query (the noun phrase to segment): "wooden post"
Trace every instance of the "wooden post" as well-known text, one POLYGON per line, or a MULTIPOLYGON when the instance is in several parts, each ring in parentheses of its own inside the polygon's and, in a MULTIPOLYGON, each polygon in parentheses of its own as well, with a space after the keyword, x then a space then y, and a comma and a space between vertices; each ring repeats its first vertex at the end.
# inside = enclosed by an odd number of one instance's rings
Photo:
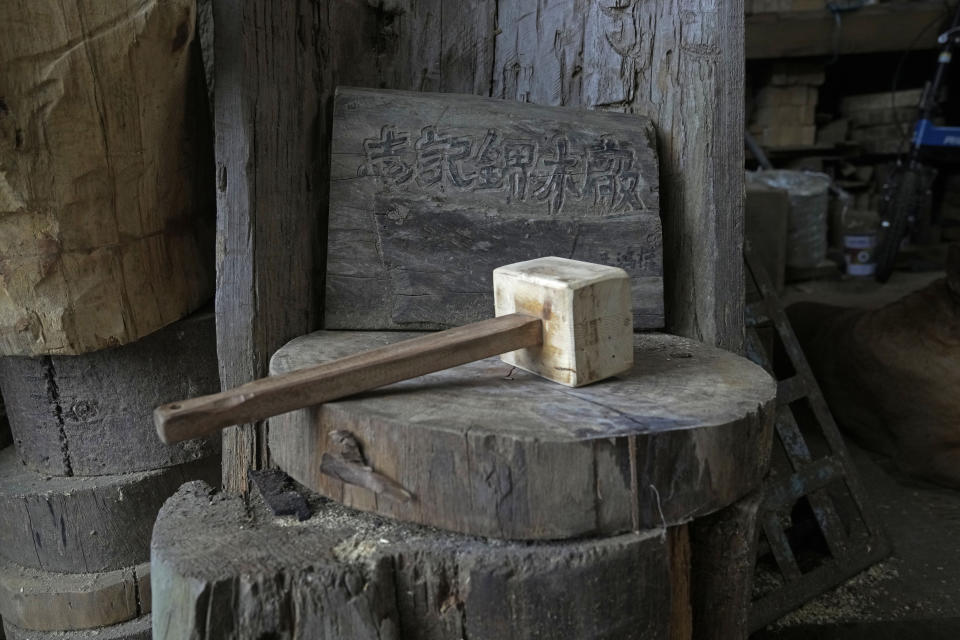
MULTIPOLYGON (((742 0, 627 0, 591 3, 581 12, 562 2, 549 6, 539 0, 501 0, 498 4, 498 28, 493 84, 493 95, 538 103, 616 110, 649 116, 657 127, 661 174, 660 190, 664 245, 665 310, 667 330, 742 353, 744 337, 743 232, 743 143, 744 37, 742 0)), ((691 537, 689 558, 683 544, 675 544, 674 574, 687 565, 710 566, 741 583, 721 606, 745 611, 749 604, 751 554, 736 554, 726 560, 715 545, 700 544, 729 527, 738 531, 752 531, 752 509, 733 506, 718 513, 716 533, 705 523, 691 537)), ((674 637, 747 637, 741 617, 727 616, 724 629, 693 627, 681 618, 691 609, 675 602, 672 623, 674 637)), ((694 572, 690 588, 693 621, 708 620, 707 610, 722 604, 711 599, 721 592, 705 573, 694 572)), ((674 540, 686 540, 688 533, 674 532, 674 540)))
POLYGON ((661 168, 660 196, 663 225, 666 321, 668 331, 741 352, 743 340, 743 271, 741 254, 743 222, 743 1, 696 0, 593 2, 584 11, 575 11, 566 3, 547 4, 536 0, 501 0, 498 5, 498 26, 492 95, 538 103, 614 110, 650 116, 657 128, 661 168))
MULTIPOLYGON (((222 387, 230 388, 265 375, 270 354, 289 339, 313 329, 317 319, 317 264, 323 254, 317 235, 319 216, 327 192, 323 178, 326 161, 321 142, 326 119, 321 103, 320 60, 318 56, 318 7, 308 0, 280 4, 257 0, 239 3, 217 0, 214 5, 216 90, 215 109, 218 222, 217 227, 217 285, 216 302, 218 354, 222 387)), ((245 491, 247 469, 264 466, 266 454, 254 424, 228 429, 223 438, 223 484, 228 490, 245 491)))

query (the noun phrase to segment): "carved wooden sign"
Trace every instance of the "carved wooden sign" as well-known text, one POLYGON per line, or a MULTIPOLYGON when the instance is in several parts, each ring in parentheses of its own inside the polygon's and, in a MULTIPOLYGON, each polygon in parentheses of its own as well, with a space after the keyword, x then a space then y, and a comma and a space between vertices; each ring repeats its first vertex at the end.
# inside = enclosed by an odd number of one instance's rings
POLYGON ((653 127, 648 119, 633 115, 537 106, 473 96, 338 88, 334 107, 325 314, 327 329, 435 329, 464 324, 493 315, 492 270, 501 265, 551 255, 621 267, 631 275, 635 328, 657 328, 663 326, 662 240, 659 213, 658 172, 653 127))

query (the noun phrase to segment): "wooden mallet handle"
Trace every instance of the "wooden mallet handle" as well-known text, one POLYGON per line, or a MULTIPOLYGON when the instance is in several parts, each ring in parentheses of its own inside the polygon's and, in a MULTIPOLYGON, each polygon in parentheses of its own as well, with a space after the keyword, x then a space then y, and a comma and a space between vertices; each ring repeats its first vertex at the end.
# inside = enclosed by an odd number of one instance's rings
POLYGON ((154 420, 160 439, 167 444, 208 435, 228 426, 253 422, 294 410, 330 401, 385 385, 538 344, 544 339, 541 318, 522 314, 510 314, 460 327, 419 337, 282 375, 256 380, 233 389, 160 406, 154 412, 154 420))

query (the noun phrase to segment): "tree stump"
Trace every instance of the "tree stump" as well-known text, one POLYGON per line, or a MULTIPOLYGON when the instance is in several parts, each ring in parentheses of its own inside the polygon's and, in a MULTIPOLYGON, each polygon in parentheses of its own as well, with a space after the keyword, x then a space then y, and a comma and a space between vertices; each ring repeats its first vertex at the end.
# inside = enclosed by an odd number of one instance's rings
MULTIPOLYGON (((757 487, 768 467, 776 383, 763 369, 743 358, 693 340, 654 333, 635 335, 634 368, 628 374, 572 390, 491 358, 270 419, 269 444, 274 462, 297 481, 348 506, 452 531, 511 539, 558 539, 608 535, 682 524, 725 507, 757 487)), ((279 374, 409 337, 409 333, 321 331, 296 339, 279 350, 271 361, 271 373, 279 374)))
POLYGON ((144 562, 149 556, 149 541, 155 516, 163 502, 184 482, 200 479, 215 482, 219 474, 218 459, 211 458, 164 469, 129 474, 82 478, 48 477, 29 470, 18 461, 12 447, 0 452, 0 556, 19 565, 49 572, 84 573, 118 570, 144 562))
POLYGON ((170 446, 162 444, 155 432, 151 414, 155 406, 185 397, 219 391, 213 312, 201 312, 129 345, 77 356, 10 357, 0 358, 0 381, 18 454, 27 467, 44 474, 81 476, 128 473, 168 467, 220 453, 219 436, 170 446))
POLYGON ((40 631, 78 630, 109 626, 136 619, 149 612, 150 598, 150 563, 115 571, 86 574, 65 574, 26 568, 0 560, 0 615, 10 624, 23 630, 40 631))
POLYGON ((155 527, 151 553, 154 635, 158 638, 310 637, 349 640, 415 638, 425 640, 495 639, 499 640, 613 638, 620 640, 666 638, 670 607, 669 570, 666 536, 662 529, 598 539, 543 543, 511 543, 444 532, 354 511, 307 492, 315 516, 303 522, 273 515, 254 491, 247 506, 242 498, 215 493, 209 486, 198 482, 185 485, 162 508, 155 527))
POLYGON ((0 3, 0 24, 10 25, 0 43, 0 355, 59 355, 78 354, 131 342, 185 316, 213 295, 213 189, 210 135, 198 50, 193 44, 195 4, 192 0, 62 3, 52 0, 0 3))
POLYGON ((131 621, 107 627, 86 630, 72 631, 38 631, 24 630, 4 621, 3 626, 6 633, 6 640, 151 640, 151 615, 147 614, 131 621))

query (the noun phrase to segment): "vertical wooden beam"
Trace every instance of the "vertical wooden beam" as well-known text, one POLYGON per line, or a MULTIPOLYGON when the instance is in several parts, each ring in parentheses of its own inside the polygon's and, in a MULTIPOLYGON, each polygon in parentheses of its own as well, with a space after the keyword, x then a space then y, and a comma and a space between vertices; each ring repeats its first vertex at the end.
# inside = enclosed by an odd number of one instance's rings
MULTIPOLYGON (((743 0, 577 0, 571 3, 551 3, 546 0, 500 0, 492 95, 544 104, 580 106, 648 115, 657 127, 660 162, 660 191, 663 228, 666 330, 741 353, 744 345, 744 284, 742 255, 744 204, 743 163, 744 21, 743 0)), ((692 531, 690 555, 693 567, 711 566, 716 573, 740 581, 730 593, 706 572, 695 571, 689 586, 692 609, 674 602, 673 630, 683 638, 685 611, 698 623, 718 619, 707 612, 719 606, 745 612, 749 606, 753 556, 748 553, 725 556, 709 541, 730 531, 751 532, 755 515, 748 506, 735 505, 692 531)), ((731 613, 721 634, 707 626, 693 626, 693 637, 747 637, 742 619, 731 613)), ((685 561, 684 545, 673 545, 675 580, 685 561)), ((690 531, 672 531, 673 540, 685 540, 690 531)))
MULTIPOLYGON (((317 52, 321 6, 310 0, 277 3, 264 0, 214 1, 216 94, 214 110, 215 116, 218 221, 217 226, 217 282, 216 305, 218 348, 221 383, 225 389, 266 375, 270 353, 290 339, 314 328, 318 317, 316 270, 318 216, 324 196, 317 142, 320 134, 320 62, 317 52)), ((263 425, 242 425, 223 432, 223 484, 230 491, 245 491, 247 469, 262 467, 266 461, 264 440, 257 436, 263 425)))
POLYGON ((569 105, 642 114, 651 117, 657 127, 661 167, 660 195, 663 221, 667 327, 670 332, 699 339, 738 352, 743 344, 743 272, 741 252, 743 229, 743 0, 579 0, 574 3, 551 3, 544 0, 500 0, 498 7, 498 34, 493 77, 493 95, 543 104, 569 105))

